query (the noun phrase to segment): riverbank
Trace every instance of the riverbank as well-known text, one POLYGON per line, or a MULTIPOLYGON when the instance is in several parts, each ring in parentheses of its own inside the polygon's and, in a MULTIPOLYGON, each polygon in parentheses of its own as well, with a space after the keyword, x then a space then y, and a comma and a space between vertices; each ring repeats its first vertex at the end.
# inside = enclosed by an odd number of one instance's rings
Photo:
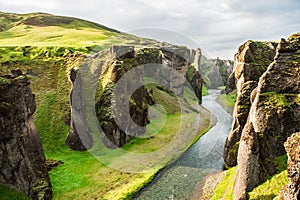
POLYGON ((231 115, 232 115, 234 109, 236 98, 237 98, 236 93, 232 93, 227 95, 226 94, 222 94, 220 95, 216 98, 216 102, 222 106, 225 111, 226 109, 226 112, 231 115))
POLYGON ((223 146, 232 122, 231 116, 215 101, 220 92, 219 90, 209 90, 209 95, 204 97, 202 105, 216 115, 217 121, 216 125, 213 127, 204 135, 177 160, 160 172, 159 174, 150 185, 143 189, 135 198, 136 199, 144 200, 163 199, 188 199, 192 197, 196 188, 198 187, 199 182, 209 174, 215 173, 221 171, 223 163, 222 159, 223 151, 223 146))
MULTIPOLYGON (((204 178, 204 180, 199 183, 199 185, 195 191, 194 196, 190 199, 195 199, 208 200, 212 198, 216 189, 219 184, 224 178, 227 173, 227 171, 222 171, 212 174, 211 174, 204 178)), ((221 105, 224 110, 229 114, 232 115, 233 112, 236 99, 236 95, 237 94, 233 93, 228 95, 224 94, 220 94, 216 99, 216 102, 220 105, 221 105)))

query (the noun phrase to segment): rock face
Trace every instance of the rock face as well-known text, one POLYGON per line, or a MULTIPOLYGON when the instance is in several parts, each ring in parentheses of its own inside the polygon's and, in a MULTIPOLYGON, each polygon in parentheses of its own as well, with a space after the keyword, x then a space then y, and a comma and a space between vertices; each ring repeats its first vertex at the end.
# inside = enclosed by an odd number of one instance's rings
MULTIPOLYGON (((110 55, 116 55, 113 50, 117 49, 120 52, 127 52, 119 57, 109 56, 113 58, 109 65, 104 67, 101 81, 103 88, 102 94, 96 104, 96 113, 102 129, 109 140, 106 144, 112 143, 109 147, 114 145, 118 147, 123 146, 130 138, 141 135, 145 132, 145 127, 148 121, 148 108, 149 94, 144 87, 144 76, 152 78, 172 91, 176 96, 183 96, 184 92, 184 86, 186 81, 185 77, 194 57, 199 65, 199 55, 195 57, 195 52, 185 48, 165 47, 159 48, 147 48, 135 50, 133 47, 125 47, 119 46, 110 48, 110 55), (130 98, 129 106, 129 110, 126 110, 127 105, 118 106, 118 112, 112 111, 112 104, 113 92, 116 88, 116 86, 124 74, 130 70, 130 74, 128 77, 131 81, 123 81, 124 88, 119 91, 124 101, 121 101, 117 104, 123 104, 120 102, 126 102, 126 98, 130 98), (132 93, 132 89, 137 85, 141 86, 132 93), (174 69, 178 73, 170 73, 169 68, 174 69), (125 115, 126 112, 130 112, 130 116, 125 115), (128 49, 132 50, 130 53, 128 49), (131 95, 131 97, 127 96, 125 95, 131 95)), ((202 80, 199 72, 195 70, 192 74, 191 84, 198 93, 196 92, 197 97, 201 100, 202 96, 202 80)))
POLYGON ((290 137, 288 139, 284 145, 288 155, 288 183, 281 192, 281 196, 282 196, 284 200, 296 200, 300 199, 300 132, 296 133, 295 133, 290 137))
MULTIPOLYGON (((148 122, 148 104, 154 103, 149 92, 144 88, 144 76, 159 83, 179 97, 183 96, 186 83, 186 77, 189 76, 188 80, 200 102, 202 98, 202 79, 200 74, 193 64, 196 64, 200 68, 200 49, 196 52, 187 48, 171 46, 156 48, 140 48, 136 49, 130 46, 113 46, 108 52, 95 55, 89 58, 89 62, 86 61, 79 65, 79 72, 71 71, 71 77, 77 77, 75 82, 78 82, 78 74, 81 74, 81 79, 87 81, 86 75, 82 73, 84 67, 86 72, 96 70, 92 77, 99 77, 96 81, 97 88, 84 90, 85 93, 90 90, 97 90, 96 96, 95 109, 99 124, 105 135, 104 143, 108 146, 112 148, 123 146, 130 138, 141 135, 145 132, 145 127, 148 122), (94 66, 95 69, 91 70, 88 66, 94 66), (103 58, 96 61, 95 58, 103 58)), ((86 112, 82 108, 90 104, 77 94, 78 98, 75 103, 72 99, 72 111, 71 130, 66 143, 73 149, 84 150, 86 145, 81 145, 79 136, 85 135, 83 137, 89 148, 93 145, 93 143, 88 126, 79 126, 84 128, 78 132, 73 128, 72 121, 82 121, 82 124, 88 124, 86 117, 82 112, 86 112), (73 115, 78 113, 77 118, 73 115)), ((79 93, 84 87, 74 90, 75 86, 73 81, 73 92, 79 93)), ((89 80, 91 85, 96 85, 89 80)))
POLYGON ((0 161, 0 184, 4 184, 14 188, 24 193, 34 199, 51 199, 52 195, 52 190, 47 170, 44 165, 45 159, 40 139, 34 124, 33 115, 36 109, 35 98, 31 91, 28 79, 24 76, 20 70, 16 70, 11 72, 13 74, 0 77, 0 161))
POLYGON ((207 60, 204 56, 203 59, 203 63, 200 65, 202 66, 201 69, 203 74, 207 77, 206 84, 209 88, 218 88, 218 87, 226 85, 229 77, 232 72, 233 68, 233 61, 229 60, 223 60, 218 58, 216 59, 211 59, 207 60))
POLYGON ((266 70, 268 65, 273 61, 275 54, 276 43, 266 42, 261 42, 247 41, 246 43, 240 46, 238 52, 235 56, 234 67, 234 71, 230 76, 226 90, 226 92, 231 92, 231 89, 235 88, 231 85, 236 82, 237 94, 237 98, 234 110, 233 117, 233 122, 232 129, 226 141, 224 149, 224 160, 226 165, 230 167, 237 165, 237 155, 240 138, 248 117, 249 112, 251 105, 250 100, 250 96, 252 92, 257 86, 259 78, 266 70))
POLYGON ((91 131, 89 126, 86 114, 87 114, 87 106, 85 102, 84 96, 84 92, 85 88, 83 86, 83 81, 80 73, 78 69, 72 68, 70 72, 70 79, 72 82, 72 88, 70 97, 71 111, 70 131, 68 136, 66 140, 66 144, 71 148, 75 150, 83 151, 89 149, 93 146, 93 140, 91 135, 91 131))
POLYGON ((238 165, 238 172, 235 184, 234 193, 235 199, 244 199, 247 192, 251 191, 258 185, 265 181, 267 177, 276 173, 276 158, 285 154, 284 143, 292 134, 300 130, 300 49, 300 33, 290 36, 288 40, 281 40, 276 50, 276 55, 273 63, 269 65, 266 72, 260 78, 255 93, 248 117, 240 139, 237 159, 238 165))
MULTIPOLYGON (((146 96, 147 94, 146 90, 143 85, 143 70, 136 68, 137 64, 137 60, 135 58, 135 54, 134 47, 120 46, 110 48, 110 55, 115 55, 114 51, 116 48, 120 52, 127 52, 124 54, 119 54, 118 57, 114 57, 108 66, 104 66, 105 70, 101 73, 102 78, 101 82, 103 87, 102 93, 99 99, 96 103, 96 113, 101 127, 109 141, 104 141, 107 145, 112 147, 114 145, 117 147, 123 146, 130 138, 141 135, 145 132, 148 119, 148 109, 146 96), (135 67, 132 73, 128 78, 128 80, 121 81, 120 87, 116 88, 117 82, 121 79, 124 74, 135 67), (119 101, 115 103, 114 96, 114 90, 116 93, 119 101), (132 89, 137 85, 142 86, 137 88, 137 90, 132 89), (117 110, 112 109, 117 107, 117 110), (126 100, 130 99, 130 101, 126 100)), ((141 62, 143 62, 141 57, 138 55, 141 62)))

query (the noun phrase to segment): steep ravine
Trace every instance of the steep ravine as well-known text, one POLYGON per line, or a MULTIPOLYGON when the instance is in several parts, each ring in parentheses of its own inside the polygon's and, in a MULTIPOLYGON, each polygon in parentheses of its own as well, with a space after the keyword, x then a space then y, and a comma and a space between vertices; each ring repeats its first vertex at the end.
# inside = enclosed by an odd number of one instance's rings
POLYGON ((164 169, 154 180, 151 184, 140 192, 135 198, 139 200, 170 199, 190 199, 192 196, 199 183, 206 175, 217 172, 222 170, 223 162, 223 146, 230 128, 231 128, 232 118, 215 100, 220 93, 220 90, 209 90, 209 95, 204 97, 202 105, 216 116, 217 120, 216 125, 212 128, 202 137, 176 161, 164 169))

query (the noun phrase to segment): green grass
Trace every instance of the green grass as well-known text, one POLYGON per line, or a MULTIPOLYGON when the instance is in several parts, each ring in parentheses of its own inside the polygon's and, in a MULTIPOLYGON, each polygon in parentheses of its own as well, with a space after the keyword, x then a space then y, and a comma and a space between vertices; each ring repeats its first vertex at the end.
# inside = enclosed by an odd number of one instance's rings
POLYGON ((227 95, 225 94, 220 95, 217 99, 218 103, 222 104, 221 105, 233 108, 235 105, 237 97, 237 94, 235 93, 231 93, 227 95))
MULTIPOLYGON (((263 183, 257 187, 251 192, 248 193, 249 199, 250 200, 271 200, 275 198, 279 194, 282 187, 288 183, 287 172, 286 168, 287 166, 287 155, 283 155, 275 159, 275 162, 277 166, 277 171, 278 173, 272 176, 268 177, 267 181, 263 183)), ((214 197, 213 195, 212 200, 225 199, 233 199, 233 191, 235 179, 235 177, 237 173, 238 167, 234 167, 229 169, 227 173, 224 177, 223 179, 218 185, 214 192, 214 197)))
POLYGON ((202 96, 206 96, 208 94, 208 90, 207 86, 203 85, 202 90, 202 96))
POLYGON ((0 185, 0 199, 3 200, 30 200, 30 198, 29 198, 24 194, 15 190, 2 185, 0 185))
POLYGON ((95 44, 105 46, 106 42, 110 43, 109 39, 114 37, 119 38, 120 42, 122 41, 119 35, 123 37, 125 34, 95 23, 73 18, 36 13, 20 15, 5 13, 0 13, 0 27, 2 27, 2 31, 0 33, 1 46, 43 46, 41 47, 51 46, 85 47, 95 45, 95 44))
POLYGON ((223 199, 229 200, 233 199, 233 190, 234 186, 235 178, 237 174, 237 167, 234 167, 229 169, 223 179, 218 185, 214 192, 214 196, 210 199, 212 200, 216 200, 223 199))
POLYGON ((182 116, 177 112, 179 109, 177 100, 171 95, 152 86, 154 96, 156 103, 162 106, 154 108, 158 114, 151 121, 147 128, 146 134, 139 138, 134 138, 127 144, 121 148, 113 150, 107 148, 102 145, 97 145, 89 152, 83 152, 73 151, 67 148, 64 142, 70 128, 64 124, 63 118, 67 113, 69 93, 64 91, 67 87, 62 87, 65 83, 61 74, 58 78, 57 90, 48 92, 42 95, 38 95, 37 101, 38 105, 37 110, 35 115, 37 128, 40 134, 47 159, 52 158, 62 161, 64 163, 50 171, 50 176, 53 189, 53 199, 92 199, 96 198, 101 199, 128 199, 143 187, 151 181, 156 173, 169 162, 179 156, 178 152, 182 152, 204 133, 208 129, 209 123, 209 118, 202 122, 199 132, 192 132, 184 139, 178 139, 181 137, 178 133, 180 129, 188 129, 194 120, 194 116, 192 113, 182 116), (140 173, 124 172, 120 171, 116 167, 135 159, 137 157, 132 153, 151 153, 152 159, 141 158, 142 168, 147 170, 140 173), (165 113, 161 109, 165 106, 169 114, 165 113), (172 150, 168 151, 160 150, 166 147, 172 150), (180 128, 180 124, 186 125, 180 128), (171 104, 173 108, 168 108, 171 104), (168 101, 171 102, 169 106, 168 101))
POLYGON ((278 173, 272 176, 268 177, 267 181, 257 187, 251 192, 249 194, 249 199, 252 200, 271 200, 275 198, 279 194, 281 190, 284 185, 288 184, 287 170, 287 155, 283 155, 283 156, 278 157, 275 159, 275 163, 277 166, 277 171, 278 173))
POLYGON ((280 173, 273 176, 265 182, 259 186, 255 188, 252 192, 249 193, 249 200, 272 200, 279 194, 281 190, 284 185, 288 184, 287 171, 288 170, 285 170, 280 173))

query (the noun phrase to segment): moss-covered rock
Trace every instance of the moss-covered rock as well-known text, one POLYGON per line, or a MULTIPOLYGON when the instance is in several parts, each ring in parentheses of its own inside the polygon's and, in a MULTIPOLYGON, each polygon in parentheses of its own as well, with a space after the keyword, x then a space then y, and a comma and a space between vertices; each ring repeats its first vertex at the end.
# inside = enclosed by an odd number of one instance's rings
POLYGON ((288 181, 289 181, 288 185, 284 186, 283 190, 281 191, 281 195, 284 200, 300 199, 300 133, 298 132, 299 133, 295 133, 290 137, 288 139, 284 145, 288 155, 288 181))
POLYGON ((226 165, 231 167, 237 164, 237 151, 231 151, 231 149, 236 149, 235 145, 239 142, 242 132, 247 120, 251 105, 251 92, 254 97, 256 91, 253 91, 257 86, 258 81, 260 76, 267 70, 268 65, 272 63, 275 55, 275 49, 278 43, 272 42, 264 42, 250 41, 250 40, 240 46, 238 52, 235 54, 234 69, 233 73, 230 76, 230 80, 228 80, 228 85, 226 89, 227 93, 228 92, 235 88, 231 85, 236 82, 237 94, 237 98, 234 110, 233 119, 233 125, 229 135, 226 141, 224 149, 224 160, 226 165))
POLYGON ((1 76, 0 80, 0 164, 1 168, 0 175, 0 183, 13 187, 29 196, 34 200, 41 199, 51 199, 52 195, 51 185, 46 167, 44 166, 45 158, 41 142, 34 123, 33 115, 36 109, 35 97, 32 93, 29 80, 23 75, 21 70, 13 70, 11 75, 1 76), (39 184, 39 180, 43 180, 43 185, 39 184))
POLYGON ((266 180, 267 177, 273 175, 277 172, 277 167, 276 158, 285 154, 284 143, 294 132, 300 131, 300 106, 299 102, 300 86, 300 62, 298 62, 299 49, 300 45, 300 40, 295 38, 300 37, 299 32, 291 41, 282 39, 279 44, 276 51, 276 55, 273 62, 268 66, 267 70, 260 78, 246 124, 241 137, 238 153, 238 174, 235 185, 235 198, 237 199, 242 195, 250 191, 255 187, 266 180), (289 73, 282 73, 284 71, 289 73))

